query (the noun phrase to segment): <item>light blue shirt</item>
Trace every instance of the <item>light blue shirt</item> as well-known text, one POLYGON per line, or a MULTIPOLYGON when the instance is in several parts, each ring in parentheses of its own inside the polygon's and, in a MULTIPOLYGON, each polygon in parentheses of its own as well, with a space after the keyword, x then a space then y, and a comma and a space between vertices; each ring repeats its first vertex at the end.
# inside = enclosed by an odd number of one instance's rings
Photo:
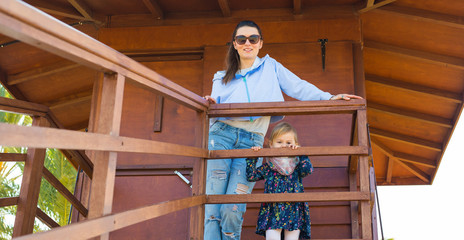
MULTIPOLYGON (((225 85, 221 82, 225 75, 225 71, 218 71, 214 76, 211 96, 217 100, 217 103, 236 103, 259 102, 277 102, 284 101, 282 91, 289 96, 299 100, 329 100, 333 95, 327 92, 322 91, 312 84, 306 81, 301 79, 268 55, 262 58, 257 57, 252 66, 248 71, 238 71, 234 78, 230 82, 225 85)), ((270 122, 274 122, 283 118, 280 116, 273 116, 270 122)))

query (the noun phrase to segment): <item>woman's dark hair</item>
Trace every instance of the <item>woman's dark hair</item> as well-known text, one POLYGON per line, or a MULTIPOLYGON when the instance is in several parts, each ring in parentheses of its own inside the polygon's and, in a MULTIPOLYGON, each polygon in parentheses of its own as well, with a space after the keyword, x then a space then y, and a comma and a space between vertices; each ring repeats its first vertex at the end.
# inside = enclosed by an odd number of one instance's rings
POLYGON ((237 51, 234 47, 233 43, 238 29, 245 26, 253 27, 257 29, 260 36, 260 40, 262 40, 262 33, 260 28, 255 22, 248 20, 244 21, 242 21, 238 23, 232 35, 227 54, 226 59, 226 73, 222 81, 223 84, 227 84, 229 82, 234 78, 236 73, 240 68, 240 57, 237 51))

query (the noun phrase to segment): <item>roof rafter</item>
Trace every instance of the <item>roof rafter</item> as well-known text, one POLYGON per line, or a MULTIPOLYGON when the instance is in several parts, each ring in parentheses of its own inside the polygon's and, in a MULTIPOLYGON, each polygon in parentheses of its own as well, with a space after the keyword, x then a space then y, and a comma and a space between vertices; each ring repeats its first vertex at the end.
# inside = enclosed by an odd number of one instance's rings
POLYGON ((26 2, 43 11, 49 14, 59 16, 66 17, 79 20, 90 20, 88 19, 87 19, 83 16, 74 8, 70 6, 65 6, 54 4, 49 3, 45 1, 35 0, 26 0, 26 2))
POLYGON ((35 79, 40 77, 44 77, 61 72, 73 69, 78 67, 82 65, 75 63, 63 62, 59 62, 59 63, 42 67, 30 70, 13 75, 9 75, 7 78, 7 81, 9 85, 14 85, 35 79))
POLYGON ((87 4, 81 0, 68 0, 69 3, 82 15, 85 19, 92 20, 93 18, 93 12, 87 4))
POLYGON ((458 16, 440 13, 424 10, 404 7, 389 5, 377 10, 380 11, 387 12, 390 14, 394 14, 399 15, 413 19, 427 22, 436 24, 440 24, 448 26, 457 28, 464 29, 464 19, 462 16, 458 16))
POLYGON ((367 0, 366 3, 363 8, 359 9, 358 12, 359 13, 364 13, 371 10, 376 9, 378 8, 386 5, 396 1, 397 0, 386 0, 375 3, 375 0, 367 0))
POLYGON ((143 0, 143 2, 145 5, 149 10, 153 16, 157 19, 163 19, 164 17, 164 13, 163 11, 156 0, 143 0))
POLYGON ((401 56, 419 60, 422 61, 440 65, 446 67, 453 67, 464 71, 464 59, 460 58, 443 55, 427 52, 405 48, 399 47, 378 42, 374 41, 366 40, 364 43, 364 47, 378 50, 401 56))
POLYGON ((219 5, 221 9, 221 11, 224 17, 229 17, 231 16, 231 12, 229 4, 229 1, 227 0, 218 0, 219 5))
POLYGON ((401 159, 395 156, 395 152, 390 149, 380 142, 374 139, 371 139, 371 142, 375 145, 385 154, 391 159, 394 160, 401 165, 420 179, 425 182, 429 183, 430 181, 430 176, 426 173, 424 172, 413 164, 409 162, 405 162, 404 159, 401 159))
POLYGON ((371 110, 391 115, 407 118, 411 120, 424 122, 427 123, 447 128, 452 128, 453 126, 452 120, 440 117, 413 111, 410 110, 400 109, 368 101, 367 106, 369 111, 371 110))
POLYGON ((86 102, 90 102, 92 98, 92 93, 86 92, 82 92, 84 93, 80 93, 60 99, 49 105, 50 110, 55 110, 79 104, 86 102))
POLYGON ((420 147, 432 150, 437 152, 441 152, 442 151, 442 147, 440 143, 433 142, 426 140, 401 134, 391 132, 371 127, 369 129, 371 135, 377 137, 391 140, 420 147))
POLYGON ((416 94, 422 94, 427 95, 427 97, 439 98, 445 100, 455 103, 462 103, 462 97, 460 94, 442 90, 437 89, 415 84, 408 83, 392 79, 373 75, 366 74, 365 79, 367 81, 383 85, 389 87, 394 88, 416 94))

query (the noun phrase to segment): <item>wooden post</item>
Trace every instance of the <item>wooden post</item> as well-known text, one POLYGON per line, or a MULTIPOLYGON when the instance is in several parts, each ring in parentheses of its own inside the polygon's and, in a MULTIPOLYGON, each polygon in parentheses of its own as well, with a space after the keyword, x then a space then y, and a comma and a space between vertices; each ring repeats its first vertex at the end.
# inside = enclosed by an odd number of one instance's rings
MULTIPOLYGON (((37 206, 44 164, 46 149, 40 149, 28 148, 27 153, 27 158, 25 163, 19 198, 13 232, 13 237, 16 237, 33 233, 33 229, 37 206)), ((33 117, 33 126, 49 127, 49 122, 43 117, 33 117)))
MULTIPOLYGON (((122 108, 122 103, 124 90, 125 78, 122 74, 113 74, 105 73, 101 82, 101 93, 93 95, 99 97, 97 104, 92 106, 97 108, 94 112, 92 123, 95 125, 92 127, 94 132, 108 134, 114 136, 119 136, 122 108)), ((113 194, 115 177, 117 154, 116 152, 105 152, 99 151, 92 154, 92 159, 94 166, 89 207, 89 219, 100 217, 110 214, 112 210, 113 194)), ((109 233, 103 234, 101 239, 108 239, 109 233)))
MULTIPOLYGON (((206 172, 207 160, 202 158, 195 160, 193 168, 192 192, 193 196, 205 195, 206 191, 205 189, 206 181, 206 172)), ((200 206, 194 207, 190 209, 190 221, 189 232, 190 240, 203 240, 204 222, 204 211, 205 205, 203 204, 200 206)), ((196 132, 195 134, 198 140, 197 146, 204 148, 208 147, 209 120, 206 112, 198 112, 197 115, 197 122, 199 127, 195 128, 196 132)))
POLYGON ((364 98, 365 99, 366 98, 365 83, 364 67, 363 56, 363 44, 361 43, 353 43, 353 66, 354 80, 354 84, 355 94, 364 98))
MULTIPOLYGON (((359 237, 359 218, 358 213, 359 205, 358 201, 350 201, 351 222, 351 229, 352 239, 358 239, 359 237)), ((354 192, 358 191, 357 182, 357 174, 355 173, 349 173, 350 191, 354 192)))
MULTIPOLYGON (((372 239, 371 218, 371 212, 370 201, 361 201, 361 223, 362 232, 361 239, 372 239)), ((360 191, 365 193, 370 191, 369 178, 369 164, 368 162, 369 156, 365 155, 359 156, 359 165, 360 191)), ((359 146, 363 146, 368 147, 367 127, 367 123, 366 110, 362 109, 357 111, 358 138, 359 146)))

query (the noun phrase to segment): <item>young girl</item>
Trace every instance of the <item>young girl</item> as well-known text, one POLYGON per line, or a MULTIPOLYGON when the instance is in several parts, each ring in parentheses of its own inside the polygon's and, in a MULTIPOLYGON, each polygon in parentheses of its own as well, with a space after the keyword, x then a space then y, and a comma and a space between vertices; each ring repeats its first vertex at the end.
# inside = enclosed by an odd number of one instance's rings
MULTIPOLYGON (((304 188, 302 182, 302 178, 313 172, 312 164, 307 156, 300 156, 298 157, 269 157, 260 167, 256 168, 257 159, 246 159, 247 165, 246 170, 248 181, 253 182, 263 179, 265 180, 265 193, 293 193, 304 192, 304 188)), ((284 231, 285 240, 296 240, 300 237, 306 239, 310 239, 310 225, 309 206, 307 202, 289 203, 291 202, 279 202, 277 203, 262 203, 259 213, 256 233, 265 236, 267 240, 281 239, 281 233, 284 231)), ((269 141, 270 148, 287 148, 296 149, 299 145, 295 129, 288 123, 283 122, 276 125, 272 131, 269 141)), ((258 151, 261 147, 252 147, 253 150, 258 151)))

